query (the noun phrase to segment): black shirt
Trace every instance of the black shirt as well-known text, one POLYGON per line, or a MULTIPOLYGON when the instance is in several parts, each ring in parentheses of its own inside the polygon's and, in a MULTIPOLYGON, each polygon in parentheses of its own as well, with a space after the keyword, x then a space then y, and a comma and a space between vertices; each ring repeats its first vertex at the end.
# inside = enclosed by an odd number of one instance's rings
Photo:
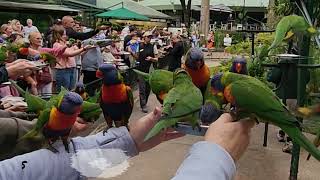
POLYGON ((139 50, 140 49, 138 60, 139 64, 140 62, 138 69, 141 71, 148 73, 149 71, 149 69, 152 63, 152 61, 147 61, 146 59, 148 56, 153 57, 155 57, 154 52, 154 47, 151 43, 147 43, 147 44, 142 43, 141 42, 139 50))
POLYGON ((5 66, 3 65, 1 66, 0 67, 0 84, 8 81, 8 73, 5 66))
POLYGON ((125 35, 124 42, 124 49, 125 51, 128 43, 132 38, 132 36, 131 35, 127 35, 126 37, 125 35))
POLYGON ((69 27, 70 28, 66 28, 66 35, 70 38, 72 38, 78 40, 85 40, 90 38, 96 35, 99 31, 99 30, 92 31, 84 33, 81 33, 77 32, 73 29, 69 27))
POLYGON ((169 71, 175 71, 176 69, 181 67, 181 59, 184 53, 184 49, 183 45, 181 41, 178 41, 178 42, 174 44, 173 48, 169 51, 168 57, 169 63, 169 71))

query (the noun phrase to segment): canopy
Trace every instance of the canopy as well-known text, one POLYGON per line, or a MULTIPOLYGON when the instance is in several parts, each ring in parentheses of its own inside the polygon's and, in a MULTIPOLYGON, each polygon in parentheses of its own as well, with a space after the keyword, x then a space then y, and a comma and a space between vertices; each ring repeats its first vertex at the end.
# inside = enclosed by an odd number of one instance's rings
POLYGON ((227 6, 223 4, 219 4, 217 5, 212 5, 210 6, 210 10, 221 12, 225 12, 229 13, 233 12, 233 10, 227 6))
POLYGON ((129 19, 142 20, 149 20, 149 18, 145 16, 129 10, 125 8, 120 8, 113 10, 102 13, 95 15, 98 17, 110 18, 119 19, 124 19, 131 20, 129 19))

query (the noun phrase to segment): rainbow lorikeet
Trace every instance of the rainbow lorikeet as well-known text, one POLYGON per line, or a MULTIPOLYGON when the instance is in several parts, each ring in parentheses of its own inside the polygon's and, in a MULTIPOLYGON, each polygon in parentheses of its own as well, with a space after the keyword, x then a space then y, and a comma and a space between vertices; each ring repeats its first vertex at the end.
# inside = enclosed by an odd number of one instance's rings
POLYGON ((125 85, 123 81, 123 78, 119 72, 116 67, 110 64, 102 64, 96 73, 96 76, 103 79, 103 84, 101 90, 100 103, 100 107, 102 108, 105 119, 109 128, 113 126, 113 121, 116 127, 124 126, 128 126, 128 121, 131 115, 134 103, 132 91, 130 87, 125 85))
POLYGON ((187 72, 183 69, 176 69, 173 80, 174 87, 170 90, 164 100, 163 104, 163 108, 161 120, 155 125, 145 138, 147 140, 158 134, 162 130, 166 128, 170 127, 174 125, 178 122, 186 122, 190 124, 193 128, 197 126, 199 127, 198 116, 199 118, 199 112, 201 108, 203 99, 201 91, 194 85, 191 78, 187 72))
POLYGON ((240 56, 238 56, 232 61, 232 65, 230 69, 230 72, 241 74, 245 74, 246 76, 248 73, 247 66, 247 62, 245 58, 240 56))
POLYGON ((206 89, 206 86, 210 78, 210 71, 209 67, 205 64, 204 59, 204 55, 202 51, 198 48, 191 48, 187 53, 185 63, 183 68, 188 72, 192 79, 192 82, 204 93, 206 89))
POLYGON ((204 103, 201 109, 200 114, 200 118, 201 122, 205 124, 209 124, 219 118, 223 112, 222 113, 221 107, 222 109, 222 104, 224 104, 224 98, 217 96, 214 95, 212 91, 211 84, 212 79, 210 79, 207 85, 206 92, 205 90, 204 97, 204 103))
POLYGON ((52 104, 52 107, 44 109, 39 115, 38 120, 34 128, 20 139, 30 138, 34 137, 41 132, 45 138, 49 146, 49 149, 56 153, 57 151, 52 145, 53 143, 61 138, 67 152, 69 152, 68 139, 71 130, 77 118, 80 113, 80 109, 83 102, 82 98, 77 94, 73 92, 68 92, 61 97, 60 97, 56 104, 52 104))
POLYGON ((80 82, 76 83, 76 85, 75 92, 79 94, 83 99, 83 100, 87 100, 89 97, 88 93, 86 92, 85 91, 85 87, 83 83, 81 82, 80 82))
POLYGON ((165 70, 160 69, 156 70, 153 71, 148 74, 135 69, 132 70, 144 78, 146 82, 148 82, 152 91, 156 96, 159 102, 162 104, 164 99, 166 95, 173 86, 173 72, 165 70))
POLYGON ((279 46, 284 39, 287 39, 293 36, 294 34, 299 32, 306 33, 313 35, 317 34, 318 33, 316 29, 308 24, 308 22, 303 18, 305 17, 294 15, 290 15, 282 18, 277 25, 276 30, 275 37, 273 42, 269 49, 270 50, 279 46))
POLYGON ((219 73, 212 79, 211 84, 212 90, 215 95, 223 97, 228 102, 236 108, 236 115, 245 114, 256 117, 264 121, 269 122, 279 127, 293 139, 293 141, 297 143, 309 152, 313 156, 320 161, 320 151, 302 134, 300 130, 301 124, 287 109, 281 102, 278 97, 274 94, 272 90, 263 83, 257 79, 250 76, 228 72, 226 73, 219 73))

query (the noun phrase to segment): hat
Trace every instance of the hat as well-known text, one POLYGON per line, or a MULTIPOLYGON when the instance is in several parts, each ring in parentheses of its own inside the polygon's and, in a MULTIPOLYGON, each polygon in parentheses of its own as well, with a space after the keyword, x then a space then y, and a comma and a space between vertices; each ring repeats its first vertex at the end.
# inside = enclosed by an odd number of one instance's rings
POLYGON ((150 31, 146 31, 143 35, 143 37, 152 36, 153 35, 150 31))

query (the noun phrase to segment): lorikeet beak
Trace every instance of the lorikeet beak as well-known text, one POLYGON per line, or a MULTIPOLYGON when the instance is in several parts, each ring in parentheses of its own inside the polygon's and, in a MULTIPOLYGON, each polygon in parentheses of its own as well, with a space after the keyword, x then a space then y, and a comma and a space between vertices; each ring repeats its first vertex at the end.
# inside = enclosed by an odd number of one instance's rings
POLYGON ((236 63, 236 72, 239 73, 241 72, 242 68, 242 67, 241 63, 236 63))
POLYGON ((97 70, 96 73, 96 77, 99 78, 103 78, 103 73, 99 70, 97 70))

